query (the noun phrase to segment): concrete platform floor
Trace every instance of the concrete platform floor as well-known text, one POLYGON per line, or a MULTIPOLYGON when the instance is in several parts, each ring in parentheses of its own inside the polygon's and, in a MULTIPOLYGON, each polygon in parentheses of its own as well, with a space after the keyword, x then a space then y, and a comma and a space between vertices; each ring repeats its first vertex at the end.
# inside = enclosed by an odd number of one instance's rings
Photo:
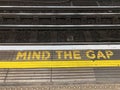
POLYGON ((120 90, 120 68, 59 68, 57 69, 0 69, 0 90, 120 90))

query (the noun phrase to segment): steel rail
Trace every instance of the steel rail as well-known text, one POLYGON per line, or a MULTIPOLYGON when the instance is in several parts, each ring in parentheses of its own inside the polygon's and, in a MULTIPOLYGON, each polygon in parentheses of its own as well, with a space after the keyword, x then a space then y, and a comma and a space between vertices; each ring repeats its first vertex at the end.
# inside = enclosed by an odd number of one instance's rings
POLYGON ((89 15, 87 16, 92 15, 120 15, 120 13, 0 13, 0 15, 46 15, 44 16, 48 15, 46 16, 53 15, 89 15))
MULTIPOLYGON (((60 1, 40 1, 40 0, 37 1, 30 1, 30 0, 27 1, 26 2, 38 2, 38 3, 43 3, 43 4, 60 4, 60 3, 67 3, 67 2, 71 2, 71 0, 60 0, 60 1)), ((16 2, 16 0, 11 0, 13 1, 16 2)), ((3 0, 3 1, 6 1, 6 0, 3 0)), ((17 0, 17 2, 20 2, 17 0)), ((0 0, 1 2, 2 0, 0 0)), ((22 0, 19 0, 22 1, 22 0)), ((24 0, 23 0, 24 1, 24 0)))
POLYGON ((105 24, 101 25, 93 24, 95 25, 0 25, 0 27, 67 27, 65 28, 70 27, 120 27, 120 24, 114 24, 110 25, 112 24, 104 25, 105 24))
POLYGON ((115 8, 120 9, 120 6, 0 6, 0 8, 14 8, 12 9, 17 8, 22 8, 20 9, 25 8, 43 8, 52 9, 50 8, 57 9, 66 9, 64 8, 69 9, 73 9, 71 8, 76 9, 117 9, 115 8))
POLYGON ((9 25, 5 24, 7 25, 3 24, 5 25, 0 25, 0 28, 9 28, 7 29, 14 28, 19 28, 17 29, 23 28, 21 29, 25 28, 29 28, 30 29, 34 28, 47 29, 51 29, 49 28, 56 29, 61 29, 68 28, 66 29, 71 28, 69 29, 73 28, 80 29, 80 28, 84 29, 82 28, 87 29, 106 29, 104 28, 109 29, 116 29, 120 28, 120 24, 114 24, 100 25, 95 24, 91 25, 9 25))

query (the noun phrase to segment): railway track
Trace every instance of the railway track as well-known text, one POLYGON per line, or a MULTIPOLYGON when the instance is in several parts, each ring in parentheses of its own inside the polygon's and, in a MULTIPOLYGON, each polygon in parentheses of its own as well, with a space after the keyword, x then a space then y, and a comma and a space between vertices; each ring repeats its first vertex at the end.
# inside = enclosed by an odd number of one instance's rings
POLYGON ((45 6, 25 6, 0 6, 0 18, 1 22, 0 24, 16 24, 20 25, 24 24, 31 25, 65 25, 78 25, 93 24, 119 24, 119 20, 120 12, 119 14, 120 8, 119 6, 100 6, 62 6, 45 6), (39 9, 38 10, 38 11, 35 10, 39 9))
POLYGON ((1 32, 0 30, 1 38, 1 43, 44 43, 44 42, 48 43, 71 42, 75 42, 73 43, 79 42, 83 43, 84 42, 97 42, 97 41, 101 42, 108 41, 106 42, 114 41, 112 42, 117 42, 119 41, 119 37, 120 19, 119 21, 120 15, 120 7, 118 6, 0 6, 0 26, 1 32), (112 32, 112 35, 111 33, 114 29, 114 34, 118 34, 115 37, 112 32), (96 29, 100 31, 96 32, 96 29), (10 34, 8 36, 7 32, 8 33, 10 34), (7 38, 9 39, 7 41, 6 37, 7 38), (104 37, 101 36, 104 35, 104 37), (86 37, 90 36, 89 37, 89 38, 86 37))

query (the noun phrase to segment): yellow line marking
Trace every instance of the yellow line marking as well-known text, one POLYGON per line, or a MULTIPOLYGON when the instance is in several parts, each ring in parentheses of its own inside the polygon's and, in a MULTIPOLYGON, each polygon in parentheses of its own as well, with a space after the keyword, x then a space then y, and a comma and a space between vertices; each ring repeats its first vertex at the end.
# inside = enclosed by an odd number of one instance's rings
POLYGON ((62 68, 71 67, 119 67, 120 65, 120 60, 96 60, 94 61, 90 60, 86 61, 88 60, 85 61, 81 60, 79 61, 35 61, 29 62, 31 61, 21 62, 23 61, 19 62, 12 62, 14 61, 9 62, 11 61, 7 62, 8 61, 4 62, 6 61, 0 62, 0 68, 59 68, 64 67, 62 68))

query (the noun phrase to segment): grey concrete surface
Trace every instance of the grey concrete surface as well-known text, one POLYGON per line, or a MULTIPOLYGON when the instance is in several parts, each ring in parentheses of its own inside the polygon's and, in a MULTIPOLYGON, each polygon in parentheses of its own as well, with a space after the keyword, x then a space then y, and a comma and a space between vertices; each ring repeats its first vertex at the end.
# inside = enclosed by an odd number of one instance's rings
POLYGON ((22 83, 37 84, 48 83, 57 84, 55 83, 60 84, 58 83, 62 84, 63 83, 68 84, 66 83, 70 84, 71 83, 86 84, 101 83, 99 84, 105 83, 109 84, 120 83, 120 68, 58 68, 56 69, 0 69, 0 84, 9 83, 9 84, 11 83, 15 84, 14 83, 24 84, 22 83))
POLYGON ((0 69, 0 90, 120 90, 120 68, 58 68, 56 69, 0 69))

